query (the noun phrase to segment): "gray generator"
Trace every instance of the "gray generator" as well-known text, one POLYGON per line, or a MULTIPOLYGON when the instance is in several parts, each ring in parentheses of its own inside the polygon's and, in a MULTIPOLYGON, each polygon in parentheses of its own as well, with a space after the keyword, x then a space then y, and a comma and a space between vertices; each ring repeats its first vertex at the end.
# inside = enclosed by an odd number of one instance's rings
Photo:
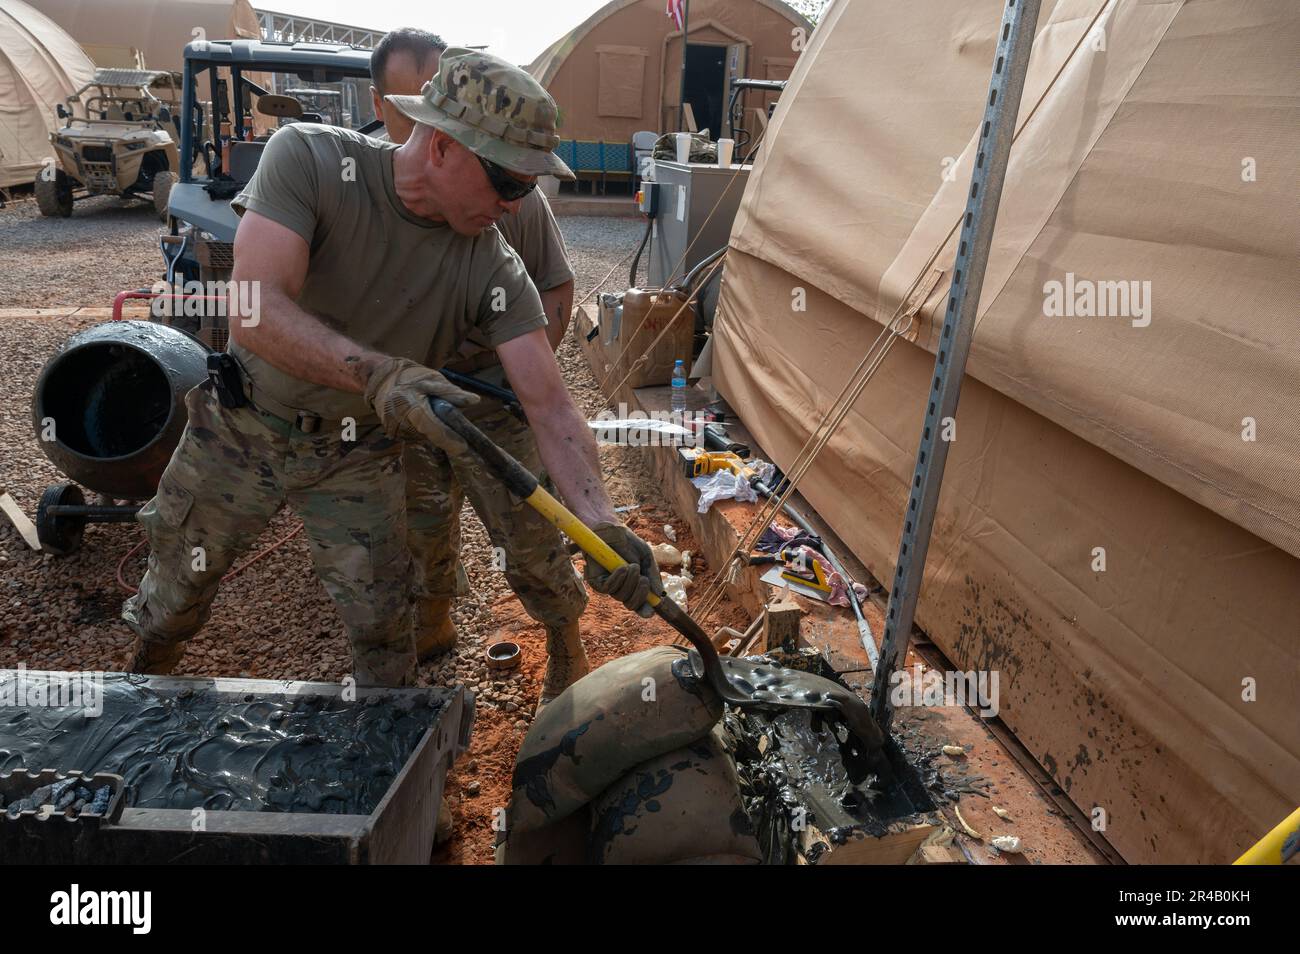
MULTIPOLYGON (((674 161, 655 160, 653 164, 653 182, 644 181, 645 196, 640 209, 653 217, 648 274, 650 287, 660 287, 681 281, 688 271, 712 253, 726 245, 752 165, 681 164, 674 161)), ((718 271, 702 295, 700 317, 705 327, 711 326, 719 290, 718 271)))

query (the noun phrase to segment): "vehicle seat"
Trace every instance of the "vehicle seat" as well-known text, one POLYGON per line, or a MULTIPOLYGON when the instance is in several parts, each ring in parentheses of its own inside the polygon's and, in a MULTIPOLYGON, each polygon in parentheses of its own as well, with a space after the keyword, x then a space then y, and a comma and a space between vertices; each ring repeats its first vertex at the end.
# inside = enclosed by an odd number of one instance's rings
POLYGON ((259 142, 231 141, 230 146, 230 168, 226 171, 232 179, 239 183, 244 184, 251 180, 267 143, 259 142))

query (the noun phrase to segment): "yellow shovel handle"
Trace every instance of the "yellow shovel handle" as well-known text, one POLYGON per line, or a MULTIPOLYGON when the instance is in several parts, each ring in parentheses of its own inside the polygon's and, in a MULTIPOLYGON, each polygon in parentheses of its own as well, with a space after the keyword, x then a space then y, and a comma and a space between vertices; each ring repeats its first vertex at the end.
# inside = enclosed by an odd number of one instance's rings
MULTIPOLYGON (((620 555, 566 508, 552 495, 539 485, 524 501, 569 537, 590 557, 606 570, 612 572, 628 563, 620 555)), ((652 592, 646 597, 651 606, 657 607, 661 599, 652 592)))

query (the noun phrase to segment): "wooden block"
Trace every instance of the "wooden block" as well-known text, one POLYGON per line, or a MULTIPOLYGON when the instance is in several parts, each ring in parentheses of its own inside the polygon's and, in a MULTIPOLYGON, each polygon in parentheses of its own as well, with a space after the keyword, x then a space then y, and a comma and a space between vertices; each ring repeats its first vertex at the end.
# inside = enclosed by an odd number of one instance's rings
POLYGON ((768 605, 764 619, 762 644, 767 652, 787 645, 796 649, 800 647, 800 621, 805 611, 795 602, 786 600, 768 605))
POLYGON ((9 518, 24 540, 31 549, 39 551, 41 547, 35 526, 18 505, 9 493, 0 494, 0 508, 9 518))
POLYGON ((923 865, 945 865, 966 864, 964 858, 957 856, 948 848, 944 846, 931 844, 922 846, 914 857, 915 863, 923 865))
POLYGON ((835 864, 904 864, 915 854, 917 849, 935 830, 933 825, 901 819, 888 824, 885 834, 874 836, 859 830, 852 831, 842 845, 834 845, 813 825, 803 833, 801 853, 806 856, 816 842, 822 842, 825 846, 817 864, 835 864))

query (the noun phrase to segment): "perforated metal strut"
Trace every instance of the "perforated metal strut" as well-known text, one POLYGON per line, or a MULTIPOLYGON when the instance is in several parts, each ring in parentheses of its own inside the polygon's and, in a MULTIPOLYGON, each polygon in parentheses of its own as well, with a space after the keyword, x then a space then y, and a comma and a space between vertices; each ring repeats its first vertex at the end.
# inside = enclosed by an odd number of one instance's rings
POLYGON ((905 658, 925 564, 950 441, 942 438, 947 424, 955 415, 972 337, 984 276, 1040 6, 1040 0, 1006 0, 965 212, 962 220, 947 309, 938 344, 935 367, 903 527, 886 616, 880 666, 876 667, 871 704, 872 714, 881 731, 887 731, 894 714, 889 692, 893 674, 905 658))

